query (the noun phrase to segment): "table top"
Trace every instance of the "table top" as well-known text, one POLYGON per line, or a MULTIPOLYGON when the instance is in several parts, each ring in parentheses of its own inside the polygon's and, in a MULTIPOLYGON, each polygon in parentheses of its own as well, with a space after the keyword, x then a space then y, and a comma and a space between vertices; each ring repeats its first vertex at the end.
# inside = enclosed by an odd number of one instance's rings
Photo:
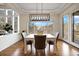
MULTIPOLYGON (((56 38, 56 36, 49 34, 42 34, 47 36, 45 37, 48 39, 52 38, 56 38)), ((30 34, 25 37, 26 38, 34 38, 34 35, 38 35, 36 34, 30 34)))

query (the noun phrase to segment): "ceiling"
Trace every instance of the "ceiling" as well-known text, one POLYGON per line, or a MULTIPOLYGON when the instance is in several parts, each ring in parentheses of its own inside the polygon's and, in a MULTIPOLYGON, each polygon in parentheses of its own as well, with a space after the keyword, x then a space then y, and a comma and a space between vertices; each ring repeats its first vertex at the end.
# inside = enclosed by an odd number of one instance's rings
POLYGON ((21 3, 17 4, 18 6, 26 10, 34 10, 39 9, 37 10, 43 9, 44 10, 48 10, 52 9, 52 10, 61 8, 66 4, 61 4, 57 3, 59 4, 53 3, 43 3, 45 4, 41 3, 26 3, 28 4, 24 3, 21 3))
POLYGON ((20 13, 26 14, 27 13, 49 13, 53 12, 56 13, 60 13, 66 9, 67 8, 71 6, 73 4, 69 3, 5 3, 7 4, 3 3, 1 4, 0 2, 0 8, 2 6, 6 6, 6 4, 8 8, 9 6, 16 10, 20 13))
POLYGON ((16 6, 20 8, 21 8, 21 10, 25 13, 38 13, 36 12, 41 13, 48 13, 52 12, 59 13, 63 11, 63 10, 67 8, 72 4, 70 3, 71 4, 67 3, 16 3, 16 6))

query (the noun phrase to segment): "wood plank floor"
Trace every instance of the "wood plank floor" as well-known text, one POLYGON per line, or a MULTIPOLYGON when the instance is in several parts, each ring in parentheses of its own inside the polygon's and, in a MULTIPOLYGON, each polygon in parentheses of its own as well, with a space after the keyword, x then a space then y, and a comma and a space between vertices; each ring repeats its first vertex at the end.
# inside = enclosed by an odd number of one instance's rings
MULTIPOLYGON (((45 54, 46 56, 75 56, 79 54, 79 49, 72 46, 60 40, 59 40, 57 44, 58 51, 57 49, 56 53, 58 53, 56 55, 52 52, 54 52, 53 49, 53 45, 50 46, 50 51, 49 53, 49 48, 48 44, 45 50, 46 53, 45 54)), ((6 49, 0 52, 0 56, 35 56, 35 54, 36 56, 34 47, 33 45, 32 52, 31 54, 30 51, 31 50, 29 44, 28 47, 27 52, 29 53, 25 54, 24 53, 24 47, 23 40, 22 40, 18 42, 6 49)), ((42 53, 44 51, 39 51, 41 56, 44 54, 42 53)))

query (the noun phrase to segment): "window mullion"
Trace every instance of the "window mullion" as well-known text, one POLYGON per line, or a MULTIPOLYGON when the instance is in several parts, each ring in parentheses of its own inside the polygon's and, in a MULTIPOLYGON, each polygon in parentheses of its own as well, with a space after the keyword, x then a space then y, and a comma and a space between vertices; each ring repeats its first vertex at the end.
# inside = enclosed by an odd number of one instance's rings
POLYGON ((18 21, 17 23, 18 29, 17 28, 19 34, 20 29, 19 28, 19 16, 18 14, 18 20, 17 18, 18 21))
POLYGON ((11 13, 13 14, 12 21, 13 32, 14 34, 14 11, 11 13))
POLYGON ((6 23, 8 23, 7 14, 8 16, 8 10, 6 8, 6 23))

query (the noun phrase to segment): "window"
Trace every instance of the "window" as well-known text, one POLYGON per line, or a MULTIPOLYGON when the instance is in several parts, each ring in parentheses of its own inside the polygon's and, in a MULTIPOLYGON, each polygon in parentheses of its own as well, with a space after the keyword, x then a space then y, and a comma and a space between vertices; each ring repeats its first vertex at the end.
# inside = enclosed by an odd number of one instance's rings
POLYGON ((13 10, 12 9, 8 9, 7 14, 8 12, 8 16, 12 16, 13 14, 13 10))
POLYGON ((72 41, 77 44, 79 44, 79 11, 75 12, 73 14, 73 40, 72 41))
POLYGON ((15 16, 14 19, 14 32, 18 32, 18 16, 15 16))
POLYGON ((4 9, 0 9, 0 31, 4 30, 3 29, 3 25, 5 24, 6 16, 5 18, 6 13, 5 15, 6 10, 4 9))
POLYGON ((0 9, 0 16, 6 16, 6 10, 4 9, 0 9))
MULTIPOLYGON (((18 13, 11 9, 0 9, 0 22, 4 23, 3 24, 7 23, 11 25, 12 25, 13 31, 12 30, 13 33, 18 32, 19 32, 19 17, 18 13)), ((1 28, 0 27, 0 29, 1 29, 1 28)))
POLYGON ((64 15, 66 16, 63 16, 63 36, 66 41, 68 38, 68 16, 64 15))
POLYGON ((8 23, 12 25, 12 17, 7 17, 7 23, 8 23))

